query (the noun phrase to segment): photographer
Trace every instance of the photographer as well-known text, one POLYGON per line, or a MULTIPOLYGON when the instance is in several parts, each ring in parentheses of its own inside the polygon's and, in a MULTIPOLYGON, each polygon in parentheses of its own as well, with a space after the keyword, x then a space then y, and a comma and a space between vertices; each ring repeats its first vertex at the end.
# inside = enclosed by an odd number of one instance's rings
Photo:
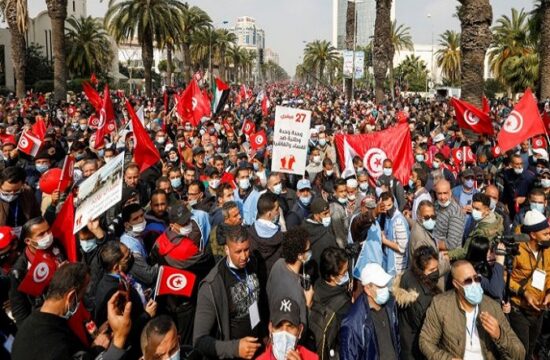
POLYGON ((550 306, 550 258, 550 228, 547 218, 538 211, 529 210, 525 215, 523 223, 522 232, 528 234, 529 242, 519 244, 519 254, 515 257, 511 277, 510 285, 512 309, 510 316, 510 323, 526 349, 527 355, 526 359, 530 359, 534 351, 536 341, 541 331, 543 318, 542 313, 550 306))

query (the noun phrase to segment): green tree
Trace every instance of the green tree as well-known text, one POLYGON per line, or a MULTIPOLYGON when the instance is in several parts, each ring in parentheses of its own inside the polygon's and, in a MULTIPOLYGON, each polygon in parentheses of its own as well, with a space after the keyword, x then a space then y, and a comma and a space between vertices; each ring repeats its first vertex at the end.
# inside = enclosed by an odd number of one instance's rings
POLYGON ((21 99, 25 97, 25 83, 27 64, 25 55, 26 43, 26 35, 28 27, 28 11, 27 0, 0 0, 0 11, 5 21, 7 22, 11 38, 11 42, 12 58, 14 66, 16 85, 16 96, 21 99))
POLYGON ((217 36, 215 38, 216 41, 212 45, 215 51, 216 55, 218 59, 219 69, 219 74, 223 80, 227 78, 226 69, 227 56, 227 51, 231 46, 235 44, 237 38, 235 34, 226 29, 216 29, 217 36))
POLYGON ((529 22, 529 34, 538 51, 537 51, 539 58, 539 81, 538 92, 539 98, 550 98, 550 0, 537 0, 533 9, 531 12, 531 18, 529 22))
MULTIPOLYGON (((411 35, 410 34, 410 28, 403 25, 404 24, 397 25, 395 20, 391 24, 391 41, 395 52, 399 53, 403 50, 414 50, 414 47, 411 35)), ((393 54, 389 60, 390 62, 389 68, 390 72, 390 90, 393 98, 395 88, 394 84, 395 82, 393 60, 393 54)))
POLYGON ((80 78, 88 77, 92 73, 102 73, 108 71, 108 66, 112 61, 114 56, 108 35, 103 26, 98 20, 90 16, 77 19, 74 17, 67 19, 68 26, 66 35, 67 57, 67 65, 70 72, 80 78))
POLYGON ((492 35, 490 29, 492 21, 492 8, 489 0, 459 0, 458 17, 461 24, 461 41, 460 45, 461 59, 461 97, 479 107, 481 107, 481 101, 483 94, 484 76, 484 67, 485 55, 491 43, 492 35))
POLYGON ((412 55, 408 55, 398 66, 395 71, 396 77, 404 87, 408 91, 425 91, 428 77, 428 72, 426 64, 419 56, 412 55))
POLYGON ((334 61, 338 57, 338 53, 335 48, 331 45, 329 41, 323 40, 316 40, 307 44, 304 51, 304 62, 310 63, 312 67, 318 70, 318 78, 323 81, 327 63, 334 61))
POLYGON ((25 75, 24 83, 29 84, 29 86, 33 86, 37 81, 46 80, 52 81, 51 80, 53 77, 53 69, 50 61, 44 56, 43 57, 42 47, 35 43, 30 43, 26 50, 25 55, 28 68, 25 75))
POLYGON ((208 14, 203 10, 196 6, 190 6, 185 2, 183 11, 180 18, 182 31, 178 40, 181 46, 183 53, 183 67, 184 79, 187 83, 191 79, 192 73, 192 53, 191 49, 193 41, 197 39, 196 33, 212 27, 212 21, 208 14))
POLYGON ((456 86, 460 84, 460 65, 461 61, 460 44, 460 33, 451 30, 447 30, 442 34, 440 36, 439 44, 440 48, 436 53, 436 58, 437 64, 442 70, 443 76, 448 83, 452 86, 456 86))
POLYGON ((185 10, 184 4, 177 0, 110 0, 108 9, 104 20, 106 27, 117 43, 125 41, 131 41, 136 38, 141 47, 145 79, 145 87, 147 96, 151 96, 152 92, 152 81, 153 49, 154 43, 160 44, 169 38, 175 38, 182 33, 182 24, 181 17, 185 10))
MULTIPOLYGON (((520 71, 516 68, 516 64, 522 64, 536 67, 538 71, 538 63, 534 61, 533 54, 536 54, 536 48, 529 30, 529 18, 526 12, 512 8, 511 17, 504 15, 499 18, 496 22, 497 25, 493 27, 493 38, 492 47, 488 53, 490 68, 495 78, 501 82, 507 87, 509 95, 513 95, 519 84, 512 81, 520 79, 515 76, 508 76, 507 71, 511 68, 520 71), (520 58, 527 57, 527 59, 510 59, 515 57, 520 58), (508 69, 504 68, 506 63, 508 69)), ((534 70, 531 68, 524 69, 526 78, 534 70)))

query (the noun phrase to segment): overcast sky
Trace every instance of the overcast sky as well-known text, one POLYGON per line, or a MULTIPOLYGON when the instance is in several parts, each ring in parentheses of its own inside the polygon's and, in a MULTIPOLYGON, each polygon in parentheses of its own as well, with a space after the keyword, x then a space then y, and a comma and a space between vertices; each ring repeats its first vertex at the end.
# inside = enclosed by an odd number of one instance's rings
MULTIPOLYGON (((309 41, 319 39, 331 40, 332 8, 332 0, 187 0, 190 4, 199 6, 209 13, 216 26, 220 26, 223 21, 229 21, 228 26, 233 26, 237 17, 247 15, 255 18, 259 27, 264 29, 266 36, 266 47, 270 48, 279 53, 280 63, 285 69, 292 76, 303 52, 303 41, 309 41)), ((422 44, 430 44, 432 36, 432 30, 436 41, 438 35, 449 29, 460 31, 459 19, 453 17, 458 0, 396 0, 396 19, 398 24, 404 23, 411 28, 411 34, 415 43, 422 44), (431 19, 427 19, 427 14, 431 14, 431 19)), ((511 8, 524 8, 529 12, 532 8, 534 0, 493 0, 493 22, 502 15, 511 13, 511 8)), ((106 10, 108 0, 101 3, 97 0, 88 0, 88 14, 97 17, 102 17, 106 10)), ((45 1, 29 0, 31 18, 46 8, 45 1)))

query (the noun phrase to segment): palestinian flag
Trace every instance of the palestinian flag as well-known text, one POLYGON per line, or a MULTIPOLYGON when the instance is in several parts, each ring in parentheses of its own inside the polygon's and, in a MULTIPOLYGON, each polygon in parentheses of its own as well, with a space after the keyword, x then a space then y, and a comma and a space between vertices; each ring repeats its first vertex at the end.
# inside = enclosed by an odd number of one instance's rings
POLYGON ((222 111, 230 92, 230 87, 220 79, 216 76, 212 91, 213 93, 213 98, 211 104, 212 114, 215 115, 222 111))

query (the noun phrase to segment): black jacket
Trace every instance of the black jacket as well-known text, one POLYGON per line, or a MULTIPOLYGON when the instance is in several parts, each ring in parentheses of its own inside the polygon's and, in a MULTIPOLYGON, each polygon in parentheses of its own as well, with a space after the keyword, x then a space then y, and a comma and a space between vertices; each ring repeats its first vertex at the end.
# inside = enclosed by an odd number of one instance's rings
POLYGON ((281 256, 281 246, 283 239, 283 232, 278 231, 270 238, 264 238, 259 236, 254 225, 248 227, 248 231, 250 238, 250 251, 255 254, 260 263, 260 266, 265 267, 266 274, 268 275, 273 265, 281 256))
POLYGON ((398 315, 399 329, 401 344, 401 359, 425 359, 419 348, 418 341, 427 309, 431 303, 433 296, 429 288, 422 284, 417 277, 411 270, 407 270, 403 275, 399 276, 394 280, 393 287, 393 291, 398 307, 398 315))
MULTIPOLYGON (((29 360, 33 359, 50 360, 79 359, 94 359, 103 349, 99 347, 95 347, 89 351, 86 351, 79 340, 70 329, 66 320, 59 316, 53 314, 35 311, 28 318, 18 332, 13 344, 12 355, 12 360, 29 360)), ((107 360, 113 360, 122 358, 126 352, 122 349, 119 349, 111 345, 109 349, 102 354, 102 359, 107 360)))

